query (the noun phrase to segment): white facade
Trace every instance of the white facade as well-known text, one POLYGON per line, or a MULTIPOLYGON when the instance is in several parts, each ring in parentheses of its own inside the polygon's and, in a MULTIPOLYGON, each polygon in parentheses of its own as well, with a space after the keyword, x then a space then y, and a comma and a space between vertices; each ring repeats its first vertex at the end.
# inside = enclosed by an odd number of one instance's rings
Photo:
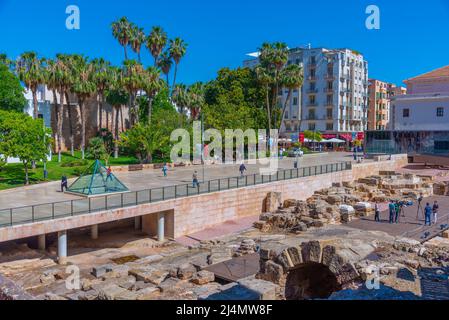
POLYGON ((392 114, 393 122, 392 130, 401 131, 449 131, 449 93, 445 94, 425 95, 411 95, 399 96, 393 99, 392 114))
MULTIPOLYGON (((53 95, 51 91, 44 85, 40 85, 37 90, 38 110, 38 116, 44 119, 44 122, 47 127, 51 127, 51 106, 53 103, 53 95)), ((27 101, 27 105, 23 111, 33 117, 34 112, 33 99, 32 93, 30 90, 26 90, 25 97, 27 101)))
MULTIPOLYGON (((365 131, 367 124, 368 90, 368 64, 360 53, 347 49, 339 49, 333 50, 322 48, 296 48, 290 50, 288 65, 293 63, 303 66, 304 72, 304 82, 300 91, 293 92, 292 98, 288 105, 281 132, 288 135, 297 134, 301 131, 314 130, 324 133, 348 133, 365 131)), ((244 60, 244 66, 252 68, 258 65, 258 59, 244 60)), ((287 90, 282 90, 283 103, 287 96, 287 90)))

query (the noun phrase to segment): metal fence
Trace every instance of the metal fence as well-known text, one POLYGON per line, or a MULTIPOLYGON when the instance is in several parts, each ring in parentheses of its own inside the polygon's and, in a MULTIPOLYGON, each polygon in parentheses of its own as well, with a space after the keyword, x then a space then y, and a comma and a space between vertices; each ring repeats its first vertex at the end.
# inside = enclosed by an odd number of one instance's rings
POLYGON ((258 174, 246 175, 238 177, 231 177, 205 181, 194 187, 190 184, 177 185, 136 191, 63 201, 22 207, 4 209, 0 209, 0 227, 10 226, 28 223, 55 219, 113 209, 128 207, 143 204, 150 203, 208 193, 269 183, 273 182, 317 175, 348 170, 352 168, 351 162, 338 162, 340 163, 326 164, 301 168, 280 170, 272 175, 264 175, 258 174))

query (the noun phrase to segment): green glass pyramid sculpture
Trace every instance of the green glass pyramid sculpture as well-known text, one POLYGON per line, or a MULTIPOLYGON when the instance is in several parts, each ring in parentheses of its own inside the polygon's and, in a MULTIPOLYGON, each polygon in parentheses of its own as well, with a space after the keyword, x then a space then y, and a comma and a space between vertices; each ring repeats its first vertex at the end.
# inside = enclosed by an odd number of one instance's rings
POLYGON ((76 181, 71 184, 67 190, 67 192, 86 196, 91 196, 105 194, 126 192, 130 190, 119 180, 115 176, 112 172, 109 172, 107 168, 101 164, 100 160, 96 160, 76 181))

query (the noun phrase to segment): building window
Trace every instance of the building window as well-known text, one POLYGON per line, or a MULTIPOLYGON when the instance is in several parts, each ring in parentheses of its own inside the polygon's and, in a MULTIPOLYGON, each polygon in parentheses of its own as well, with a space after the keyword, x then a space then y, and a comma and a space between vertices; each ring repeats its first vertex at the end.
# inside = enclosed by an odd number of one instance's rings
POLYGON ((444 108, 440 107, 438 108, 437 109, 437 117, 443 117, 444 115, 444 108))
POLYGON ((296 106, 298 105, 298 99, 299 98, 295 97, 293 99, 293 105, 296 106))
POLYGON ((288 119, 289 118, 288 115, 288 111, 286 111, 285 114, 284 119, 288 119))
POLYGON ((313 95, 312 94, 309 98, 309 103, 312 105, 316 104, 315 103, 315 96, 313 95))
POLYGON ((316 127, 315 123, 309 123, 308 125, 308 129, 309 131, 313 131, 317 128, 316 127))
POLYGON ((330 119, 332 118, 333 114, 333 110, 330 108, 328 108, 327 111, 327 118, 330 119))
POLYGON ((410 111, 407 107, 406 109, 403 109, 403 118, 408 118, 410 115, 410 111))
POLYGON ((327 95, 327 104, 328 106, 333 104, 333 95, 327 95))
POLYGON ((327 123, 326 126, 326 130, 328 131, 332 131, 333 129, 333 123, 327 123))

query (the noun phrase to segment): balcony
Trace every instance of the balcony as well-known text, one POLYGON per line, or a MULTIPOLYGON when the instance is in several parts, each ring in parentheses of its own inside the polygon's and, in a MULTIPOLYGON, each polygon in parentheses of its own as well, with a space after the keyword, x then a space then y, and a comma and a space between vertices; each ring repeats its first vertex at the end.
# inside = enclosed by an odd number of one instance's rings
POLYGON ((323 91, 325 93, 333 93, 334 91, 334 89, 332 88, 324 88, 323 91))
POLYGON ((333 108, 334 107, 334 103, 332 102, 326 102, 325 105, 327 107, 332 107, 333 108))
POLYGON ((317 79, 316 75, 311 75, 306 78, 310 81, 316 81, 317 79))
POLYGON ((318 89, 314 88, 316 89, 308 89, 306 92, 309 94, 317 94, 318 93, 318 89))
POLYGON ((335 80, 335 76, 332 74, 327 74, 325 77, 326 80, 333 81, 335 80))
POLYGON ((308 102, 307 105, 309 107, 317 107, 318 105, 318 103, 316 102, 308 102))

